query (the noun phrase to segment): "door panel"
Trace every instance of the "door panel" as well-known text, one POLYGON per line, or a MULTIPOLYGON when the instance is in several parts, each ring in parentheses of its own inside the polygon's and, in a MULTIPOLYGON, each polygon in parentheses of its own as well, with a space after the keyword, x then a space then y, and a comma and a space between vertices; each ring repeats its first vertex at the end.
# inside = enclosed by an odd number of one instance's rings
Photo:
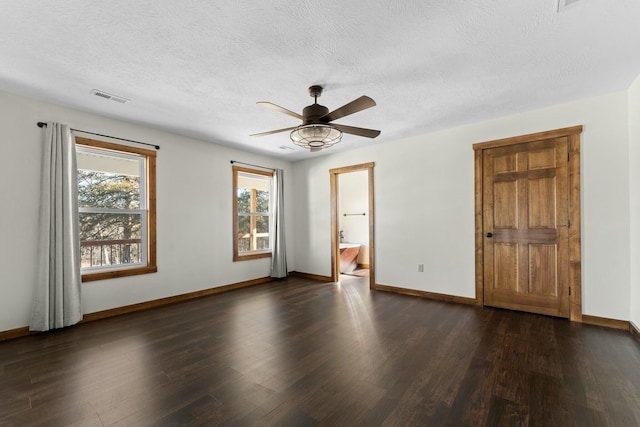
POLYGON ((483 228, 485 235, 483 243, 484 263, 484 299, 486 305, 564 317, 569 316, 568 279, 568 206, 567 137, 563 137, 483 150, 483 228))
POLYGON ((496 288, 503 288, 508 290, 513 282, 516 286, 518 282, 518 248, 517 244, 507 243, 496 243, 494 246, 494 252, 495 284, 496 288))
POLYGON ((557 268, 556 262, 557 258, 557 245, 529 245, 529 293, 540 295, 558 295, 556 274, 557 268))
POLYGON ((514 180, 510 182, 500 182, 494 183, 494 187, 493 191, 494 195, 494 201, 493 222, 495 227, 500 228, 517 228, 517 211, 518 207, 517 202, 517 184, 514 180))
POLYGON ((530 179, 528 182, 528 207, 529 213, 528 220, 529 228, 545 228, 556 229, 557 212, 555 204, 556 195, 555 194, 556 182, 555 178, 540 178, 538 179, 530 179))

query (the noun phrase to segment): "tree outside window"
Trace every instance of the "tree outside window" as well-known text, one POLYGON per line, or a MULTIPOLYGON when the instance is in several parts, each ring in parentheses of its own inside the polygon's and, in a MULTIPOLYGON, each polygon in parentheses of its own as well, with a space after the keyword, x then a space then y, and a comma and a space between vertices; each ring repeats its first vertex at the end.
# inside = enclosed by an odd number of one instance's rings
POLYGON ((78 169, 78 195, 80 214, 81 266, 85 268, 100 267, 140 263, 142 254, 140 249, 143 220, 143 215, 140 208, 140 177, 78 169))

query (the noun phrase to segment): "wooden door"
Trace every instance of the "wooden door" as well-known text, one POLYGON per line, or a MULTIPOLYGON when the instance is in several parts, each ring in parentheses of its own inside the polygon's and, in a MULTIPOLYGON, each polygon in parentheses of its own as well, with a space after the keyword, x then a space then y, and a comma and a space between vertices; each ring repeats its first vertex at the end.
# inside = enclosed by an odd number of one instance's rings
POLYGON ((484 301, 485 305, 569 318, 569 265, 568 160, 567 137, 559 137, 514 145, 483 150, 483 205, 484 301))

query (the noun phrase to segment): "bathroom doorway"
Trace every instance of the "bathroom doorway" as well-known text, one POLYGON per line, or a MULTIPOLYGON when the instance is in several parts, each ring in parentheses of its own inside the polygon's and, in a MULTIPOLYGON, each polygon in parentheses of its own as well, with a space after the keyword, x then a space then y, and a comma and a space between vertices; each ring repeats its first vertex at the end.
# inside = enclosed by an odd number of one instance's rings
POLYGON ((367 163, 330 170, 331 203, 332 281, 339 281, 341 273, 345 274, 369 277, 369 286, 372 290, 375 286, 374 215, 373 184, 373 173, 374 163, 367 163))

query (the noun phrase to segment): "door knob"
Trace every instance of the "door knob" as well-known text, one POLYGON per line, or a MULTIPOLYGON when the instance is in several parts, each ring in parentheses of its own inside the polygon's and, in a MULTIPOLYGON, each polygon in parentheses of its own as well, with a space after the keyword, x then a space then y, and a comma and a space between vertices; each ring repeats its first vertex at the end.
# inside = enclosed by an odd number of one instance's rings
POLYGON ((487 238, 490 238, 494 235, 490 232, 488 232, 486 235, 487 238))

